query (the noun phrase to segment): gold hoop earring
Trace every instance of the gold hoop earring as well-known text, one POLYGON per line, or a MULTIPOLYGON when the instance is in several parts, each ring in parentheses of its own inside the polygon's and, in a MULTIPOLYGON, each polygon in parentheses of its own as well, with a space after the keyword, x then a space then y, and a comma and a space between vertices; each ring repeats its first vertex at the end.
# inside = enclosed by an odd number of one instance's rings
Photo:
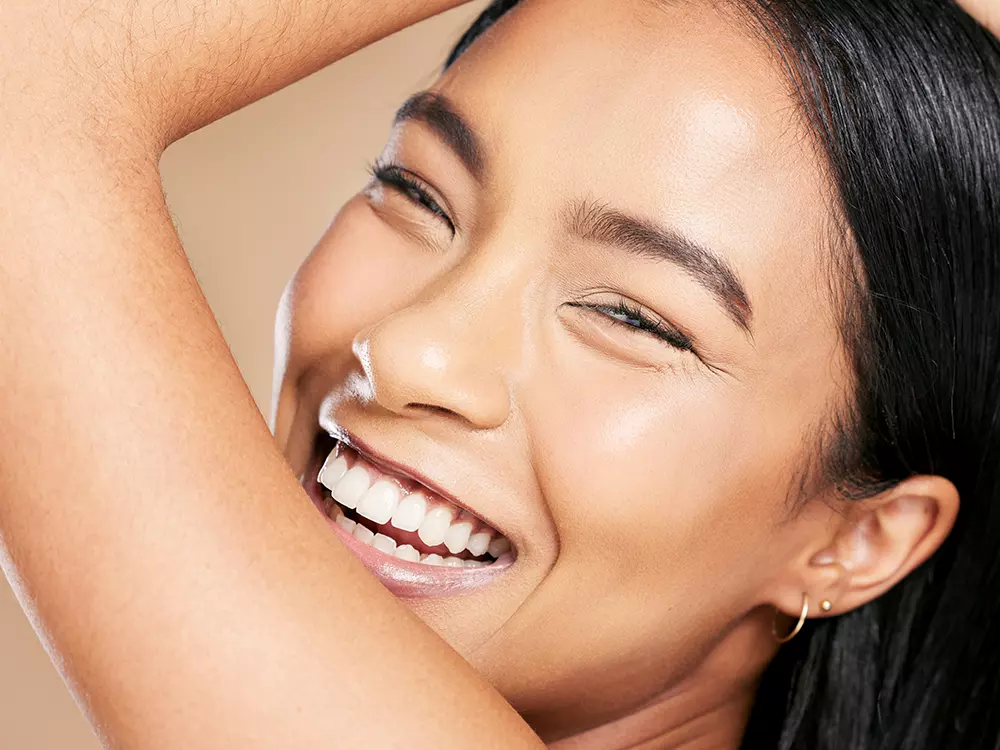
POLYGON ((808 596, 805 592, 803 595, 803 603, 801 613, 797 622, 793 630, 787 635, 782 637, 777 634, 776 625, 776 618, 772 625, 772 633, 775 639, 778 644, 783 644, 787 643, 797 636, 803 627, 809 612, 808 596))

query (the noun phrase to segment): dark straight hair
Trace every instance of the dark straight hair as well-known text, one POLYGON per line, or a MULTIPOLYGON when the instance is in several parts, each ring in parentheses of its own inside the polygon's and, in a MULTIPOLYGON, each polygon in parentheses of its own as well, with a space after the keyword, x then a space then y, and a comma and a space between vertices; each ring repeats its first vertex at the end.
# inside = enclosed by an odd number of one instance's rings
MULTIPOLYGON (((792 750, 1000 750, 1000 44, 950 0, 730 0, 775 51, 827 165, 841 230, 833 245, 844 344, 853 361, 855 386, 817 451, 822 486, 850 500, 869 497, 912 475, 933 474, 951 479, 961 494, 961 511, 949 539, 929 561, 876 601, 840 617, 816 621, 780 652, 763 677, 744 740, 744 748, 792 750)), ((446 68, 518 1, 497 0, 484 11, 450 54, 446 68)))

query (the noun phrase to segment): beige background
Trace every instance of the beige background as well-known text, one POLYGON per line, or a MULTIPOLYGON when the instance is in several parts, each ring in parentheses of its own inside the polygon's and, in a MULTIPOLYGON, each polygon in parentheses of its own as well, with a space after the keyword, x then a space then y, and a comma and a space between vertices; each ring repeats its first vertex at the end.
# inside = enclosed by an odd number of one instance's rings
MULTIPOLYGON (((366 165, 379 154, 393 112, 408 94, 431 83, 449 48, 484 4, 480 1, 408 29, 177 143, 165 155, 162 166, 168 199, 193 266, 259 406, 266 413, 270 402, 273 316, 284 284, 326 227, 338 207, 366 181, 366 165)), ((6 584, 0 578, 0 750, 97 750, 100 746, 46 656, 6 584)))

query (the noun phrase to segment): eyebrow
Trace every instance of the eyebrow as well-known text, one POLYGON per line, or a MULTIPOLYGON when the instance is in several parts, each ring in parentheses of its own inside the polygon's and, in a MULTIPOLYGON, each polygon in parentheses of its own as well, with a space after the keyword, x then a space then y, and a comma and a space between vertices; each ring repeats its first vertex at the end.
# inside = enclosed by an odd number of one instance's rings
POLYGON ((396 112, 393 123, 394 126, 408 121, 419 122, 426 125, 440 137, 444 142, 458 157, 469 171, 477 180, 481 181, 485 170, 484 152, 480 138, 466 120, 458 111, 452 101, 440 93, 425 91, 411 96, 396 112))
POLYGON ((660 226, 647 219, 633 217, 598 203, 587 201, 579 201, 574 203, 567 215, 567 227, 570 234, 584 240, 622 249, 636 256, 669 262, 678 266, 713 295, 731 318, 752 338, 751 322, 753 313, 749 297, 736 272, 724 258, 673 229, 660 226))

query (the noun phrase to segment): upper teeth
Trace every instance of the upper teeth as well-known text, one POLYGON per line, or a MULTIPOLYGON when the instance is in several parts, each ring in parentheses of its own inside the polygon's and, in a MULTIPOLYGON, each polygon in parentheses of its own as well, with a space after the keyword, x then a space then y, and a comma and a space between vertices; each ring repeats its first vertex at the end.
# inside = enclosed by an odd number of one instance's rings
MULTIPOLYGON (((468 550, 475 558, 488 553, 496 559, 510 549, 509 541, 473 516, 463 511, 459 513, 454 505, 420 490, 408 492, 358 455, 349 467, 347 459, 335 448, 327 458, 318 476, 318 481, 329 490, 333 499, 344 508, 355 509, 358 514, 380 526, 386 524, 405 532, 416 532, 421 541, 430 548, 443 544, 453 556, 468 550)), ((396 541, 385 534, 376 534, 338 513, 337 524, 357 538, 386 553, 406 560, 458 566, 476 561, 462 561, 455 557, 443 558, 435 554, 420 556, 418 551, 408 544, 397 545, 396 541)))

